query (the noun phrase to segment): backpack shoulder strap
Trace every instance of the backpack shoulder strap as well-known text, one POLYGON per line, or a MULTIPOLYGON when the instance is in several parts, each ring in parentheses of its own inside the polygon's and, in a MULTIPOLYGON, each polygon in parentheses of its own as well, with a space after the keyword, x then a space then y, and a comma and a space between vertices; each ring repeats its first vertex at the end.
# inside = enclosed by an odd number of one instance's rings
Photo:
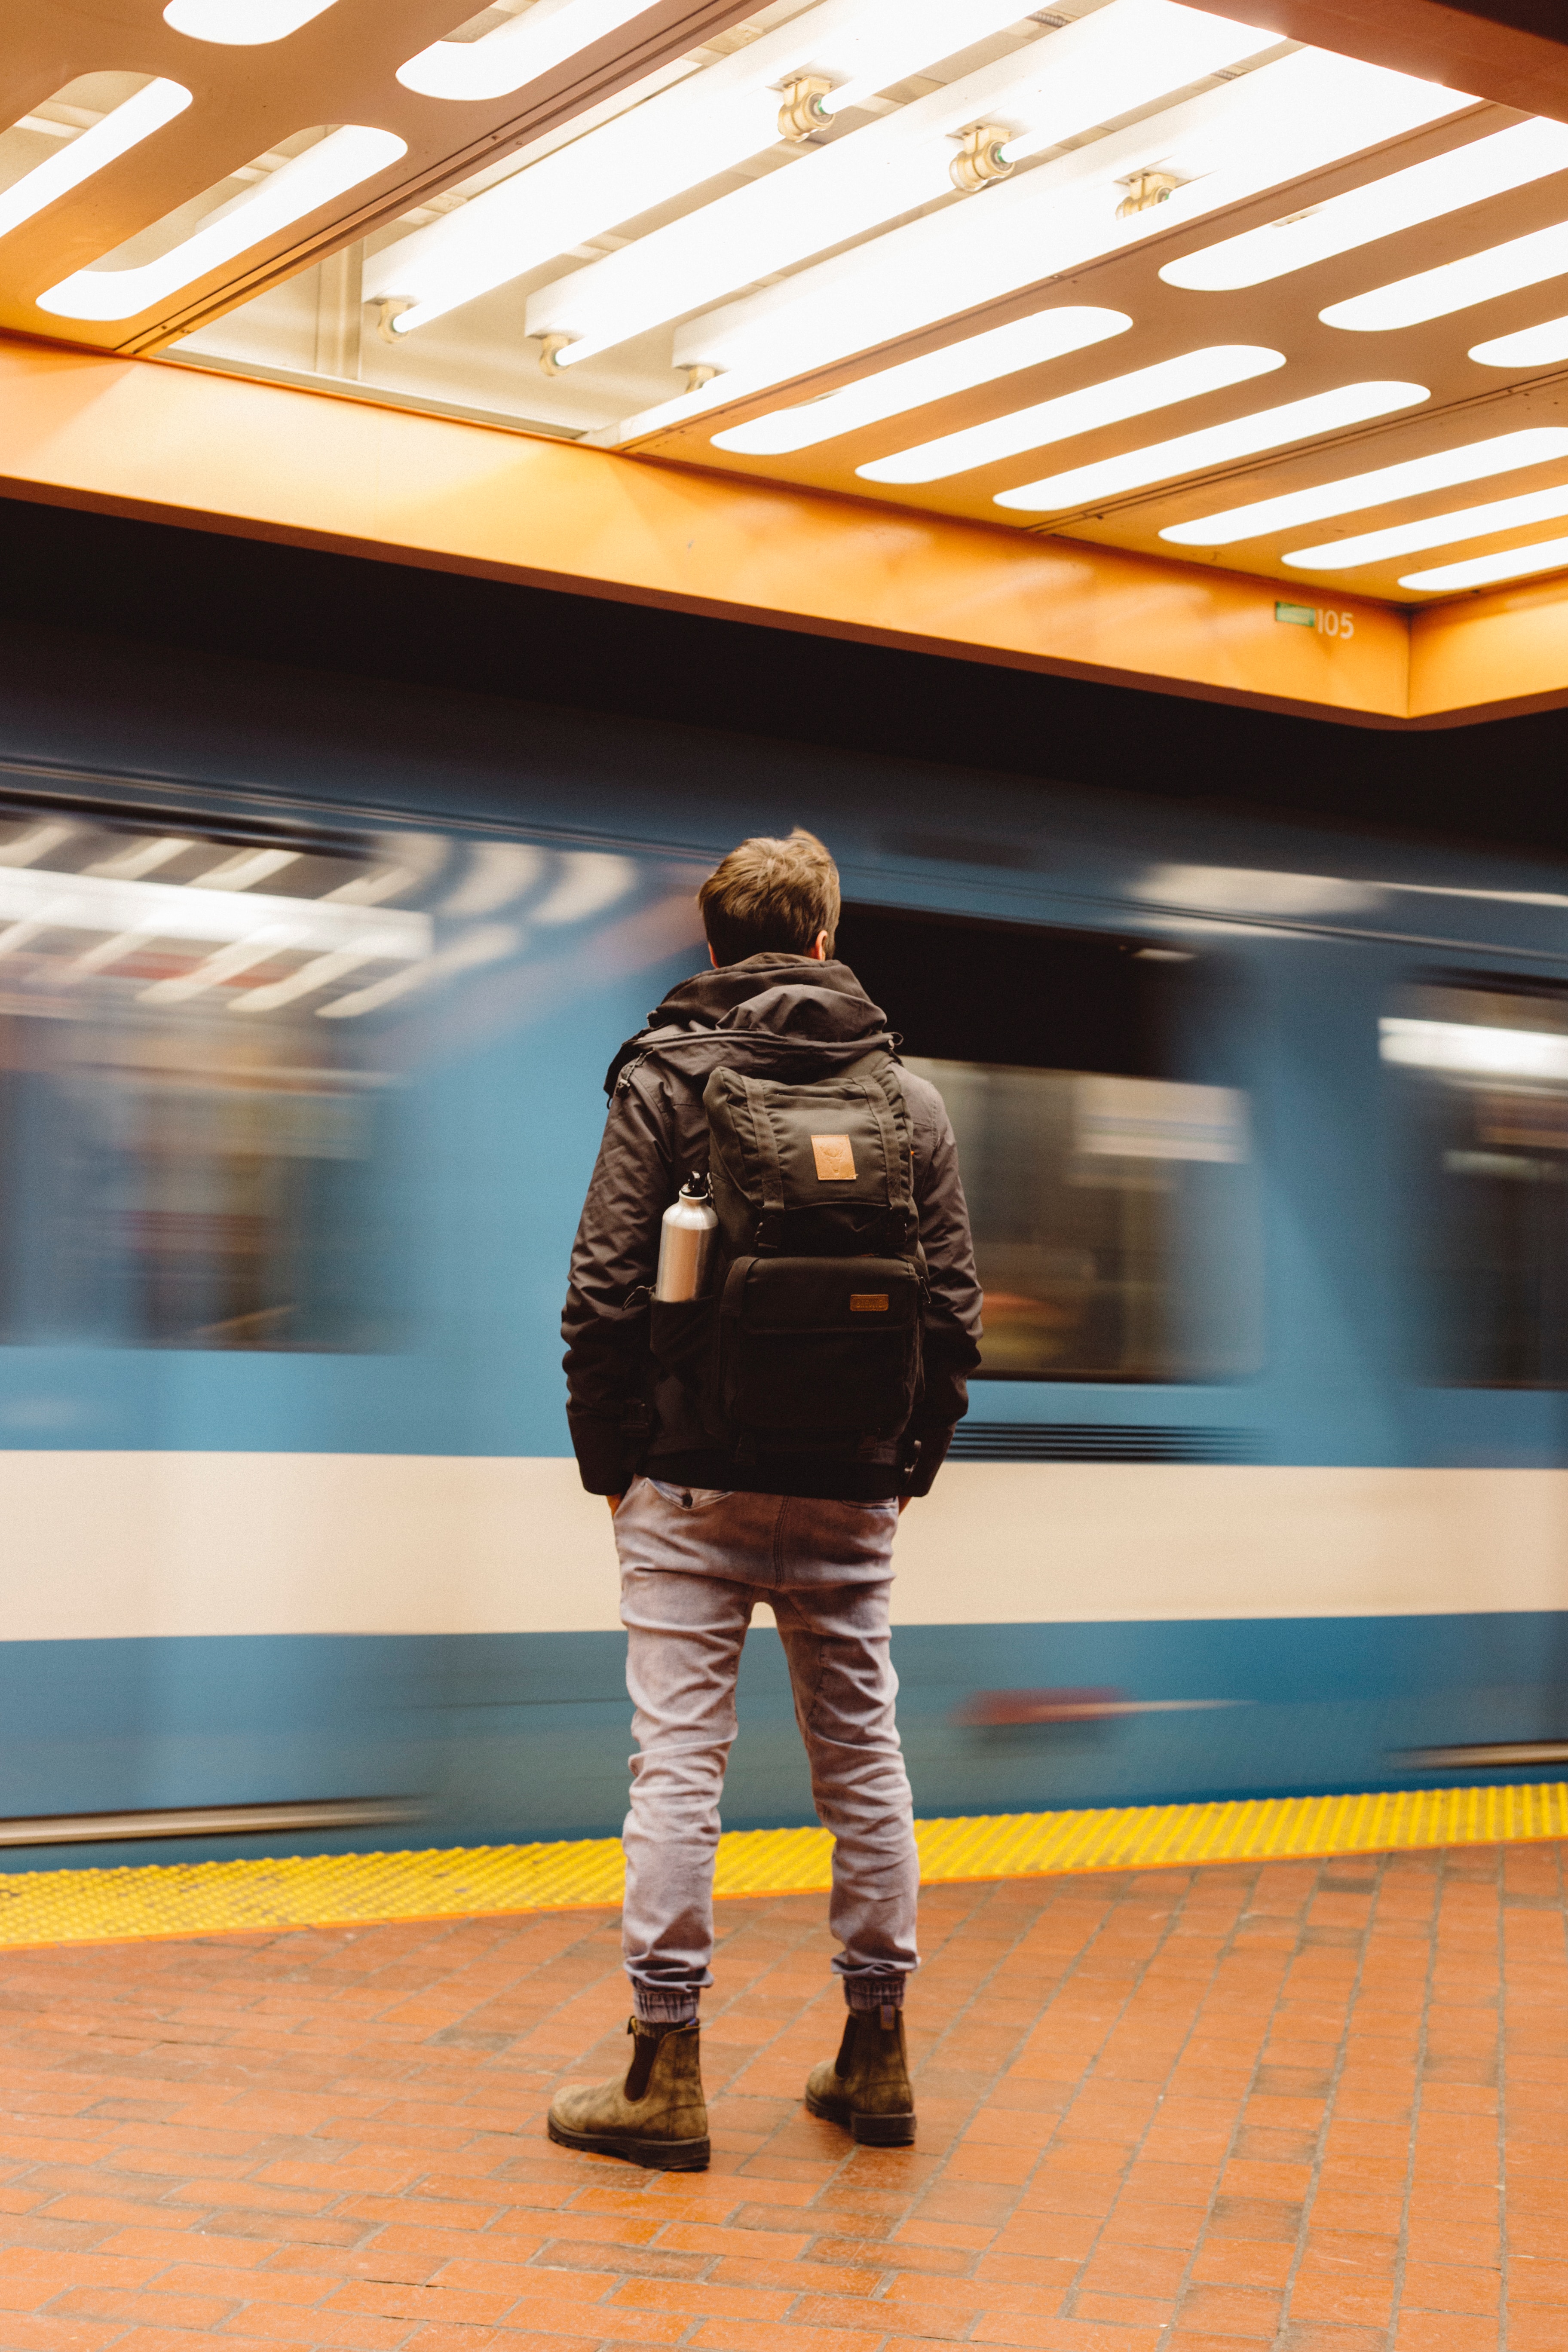
POLYGON ((916 1210, 913 1193, 913 1130, 907 1100, 897 1065, 889 1053, 879 1047, 837 1074, 843 1081, 856 1080, 877 1087, 882 1101, 868 1106, 883 1137, 885 1162, 889 1172, 889 1207, 915 1221, 916 1210))
POLYGON ((784 1181, 764 1087, 767 1082, 760 1082, 752 1076, 738 1072, 733 1076, 741 1089, 750 1121, 751 1134, 759 1173, 762 1208, 764 1214, 782 1213, 784 1208, 784 1181))

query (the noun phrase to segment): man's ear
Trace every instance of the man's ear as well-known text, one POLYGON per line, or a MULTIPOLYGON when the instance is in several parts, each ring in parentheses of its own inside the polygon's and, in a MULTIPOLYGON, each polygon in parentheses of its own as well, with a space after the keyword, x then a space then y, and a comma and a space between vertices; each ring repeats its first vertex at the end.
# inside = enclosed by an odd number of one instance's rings
POLYGON ((710 959, 711 967, 716 970, 720 968, 716 955, 710 942, 709 948, 710 959))
POLYGON ((827 932, 825 929, 820 930, 808 951, 809 957, 819 961, 826 961, 828 958, 827 932))

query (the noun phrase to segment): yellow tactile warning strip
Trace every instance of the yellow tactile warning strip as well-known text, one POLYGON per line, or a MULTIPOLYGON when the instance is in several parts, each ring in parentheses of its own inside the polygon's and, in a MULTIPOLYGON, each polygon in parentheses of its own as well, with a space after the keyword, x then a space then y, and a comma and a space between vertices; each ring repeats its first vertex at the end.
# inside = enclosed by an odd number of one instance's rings
MULTIPOLYGON (((0 1873, 0 1946, 13 1947, 613 1906, 622 1894, 620 1843, 605 1839, 557 1843, 216 1862, 121 1868, 0 1873)), ((1568 1782, 943 1819, 916 1825, 924 1884, 1568 1838, 1568 1782)), ((821 1828, 726 1833, 721 1840, 715 1890, 722 1897, 822 1891, 828 1885, 832 1840, 821 1828)))

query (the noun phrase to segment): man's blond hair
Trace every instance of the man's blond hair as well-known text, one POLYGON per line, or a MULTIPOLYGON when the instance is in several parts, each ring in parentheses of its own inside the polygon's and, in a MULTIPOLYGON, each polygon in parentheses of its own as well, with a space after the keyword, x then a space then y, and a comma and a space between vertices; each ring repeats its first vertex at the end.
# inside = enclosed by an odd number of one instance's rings
POLYGON ((819 933, 826 933, 826 952, 832 955, 841 901, 837 867, 821 840, 797 825, 787 839, 752 836, 730 852, 700 888, 699 901, 707 936, 717 963, 722 967, 766 951, 809 954, 819 933))

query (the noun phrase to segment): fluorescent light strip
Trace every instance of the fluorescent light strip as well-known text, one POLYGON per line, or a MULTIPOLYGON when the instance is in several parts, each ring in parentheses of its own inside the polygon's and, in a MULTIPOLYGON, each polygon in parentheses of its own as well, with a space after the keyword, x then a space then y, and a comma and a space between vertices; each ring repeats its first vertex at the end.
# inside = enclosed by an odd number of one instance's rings
MULTIPOLYGON (((737 166, 779 143, 780 86, 810 67, 826 68, 841 56, 853 65, 877 43, 890 82, 939 58, 952 39, 950 11, 942 29, 933 29, 931 11, 895 0, 868 7, 863 0, 825 0, 774 31, 536 162, 365 260, 363 289, 370 301, 395 298, 411 304, 390 322, 398 337, 737 166)), ((1017 20, 1011 0, 966 0, 965 32, 975 40, 1017 20)))
POLYGON ((997 495, 993 503, 1005 509, 1028 512, 1061 511, 1121 495, 1142 487, 1345 427, 1417 404, 1430 397, 1427 388, 1398 382, 1368 382, 1350 384, 1033 482, 997 495))
POLYGON ((952 133, 998 112, 1041 122, 1052 145, 1268 46, 1278 37, 1162 0, 1113 0, 1099 12, 921 98, 792 166, 751 183, 536 291, 527 304, 526 332, 571 339, 555 355, 557 366, 574 365, 743 284, 784 269, 952 192, 952 133))
POLYGON ((1568 222, 1563 222, 1485 249, 1461 259, 1389 283, 1324 309, 1318 314, 1324 324, 1355 332, 1385 332, 1428 321, 1541 282, 1568 271, 1568 222))
MULTIPOLYGON (((647 9, 648 0, 536 0, 524 15, 473 42, 437 41, 410 58, 397 72, 398 82, 421 94, 447 100, 472 100, 509 95, 595 42, 621 29, 647 9)), ((868 26, 840 34, 813 63, 847 78, 818 100, 824 118, 852 109, 907 74, 912 47, 923 64, 939 58, 953 47, 955 29, 952 0, 906 0, 896 15, 875 10, 868 26)), ((982 33, 960 32, 963 45, 996 28, 980 10, 982 33)))
POLYGON ((1069 307, 1036 314, 878 372, 826 396, 773 412, 713 436, 712 446, 740 455, 777 455, 792 453, 1109 339, 1131 328, 1127 313, 1089 307, 1069 307))
POLYGON ((1393 1064, 1483 1077, 1509 1076, 1532 1080, 1554 1082, 1568 1080, 1568 1036, 1557 1032, 1426 1020, 1406 1016, 1382 1016, 1379 1023, 1381 1059, 1393 1064))
POLYGON ((160 258, 135 267, 115 269, 88 268, 76 271, 36 298, 37 308, 52 315, 88 320, 121 320, 145 311, 389 166, 405 152, 405 142, 386 131, 353 125, 340 128, 231 202, 216 208, 193 233, 160 258))
POLYGON ((505 96, 545 74, 573 56, 625 26, 647 9, 648 0, 536 0, 525 13, 472 42, 440 40, 420 51, 397 69, 397 81, 415 92, 442 100, 474 101, 505 96))
POLYGON ((1036 119, 1000 148, 1003 160, 1013 164, 1057 145, 1090 121, 1114 120, 1157 97, 1230 68, 1279 44, 1281 35, 1247 26, 1184 5, 1166 5, 1156 0, 1133 19, 1123 18, 1120 78, 1113 88, 1096 89, 1091 71, 1083 96, 1047 66, 1046 85, 1022 97, 1021 105, 1036 112, 1036 119), (1083 116, 1085 96, 1100 109, 1093 116, 1083 116))
POLYGON ((983 205, 951 205, 676 329, 675 364, 709 363, 728 374, 590 437, 610 446, 642 438, 816 368, 842 360, 1179 226, 1475 102, 1466 97, 1352 60, 1306 49, 991 188, 983 205), (1116 215, 1129 175, 1156 166, 1171 168, 1187 180, 1166 203, 1121 220, 1116 215))
POLYGON ((983 10, 976 12, 973 25, 967 13, 956 15, 952 0, 903 0, 894 18, 872 15, 811 60, 822 77, 834 79, 837 86, 821 95, 816 104, 826 119, 855 109, 906 77, 911 44, 926 63, 935 62, 1004 27, 983 10))
POLYGON ((1158 273, 1163 281, 1187 290, 1233 290, 1265 283, 1396 232, 1568 169, 1568 125, 1540 119, 1524 122, 1326 201, 1316 207, 1264 225, 1167 264, 1158 273))
POLYGON ((1207 547, 1226 545, 1479 479, 1523 467, 1550 463, 1568 457, 1568 428, 1528 428, 1220 511, 1165 528, 1159 536, 1173 544, 1207 547))
POLYGON ((1490 502, 1285 554, 1281 561, 1294 568, 1319 572, 1345 570, 1511 529, 1568 517, 1568 488, 1559 488, 1490 502))
POLYGON ((1553 570, 1568 568, 1568 538, 1560 538, 1524 548, 1477 558, 1400 577, 1399 585, 1415 590, 1437 592, 1482 586, 1553 570))
POLYGON ((236 46, 259 46, 284 38, 335 5, 333 0, 171 0, 163 11, 164 21, 175 31, 209 43, 236 46))
POLYGON ((1257 378, 1285 365, 1284 354, 1261 347, 1221 346, 1193 352, 948 435, 857 467, 859 478, 889 484, 923 483, 944 478, 1191 398, 1257 378))
POLYGON ((1561 317, 1517 332, 1487 341, 1471 347, 1468 355, 1471 360, 1484 365, 1516 370, 1554 366, 1568 360, 1568 317, 1561 317))
POLYGON ((157 78, 0 193, 0 236, 7 233, 93 176, 184 110, 191 103, 192 93, 177 82, 157 78))

